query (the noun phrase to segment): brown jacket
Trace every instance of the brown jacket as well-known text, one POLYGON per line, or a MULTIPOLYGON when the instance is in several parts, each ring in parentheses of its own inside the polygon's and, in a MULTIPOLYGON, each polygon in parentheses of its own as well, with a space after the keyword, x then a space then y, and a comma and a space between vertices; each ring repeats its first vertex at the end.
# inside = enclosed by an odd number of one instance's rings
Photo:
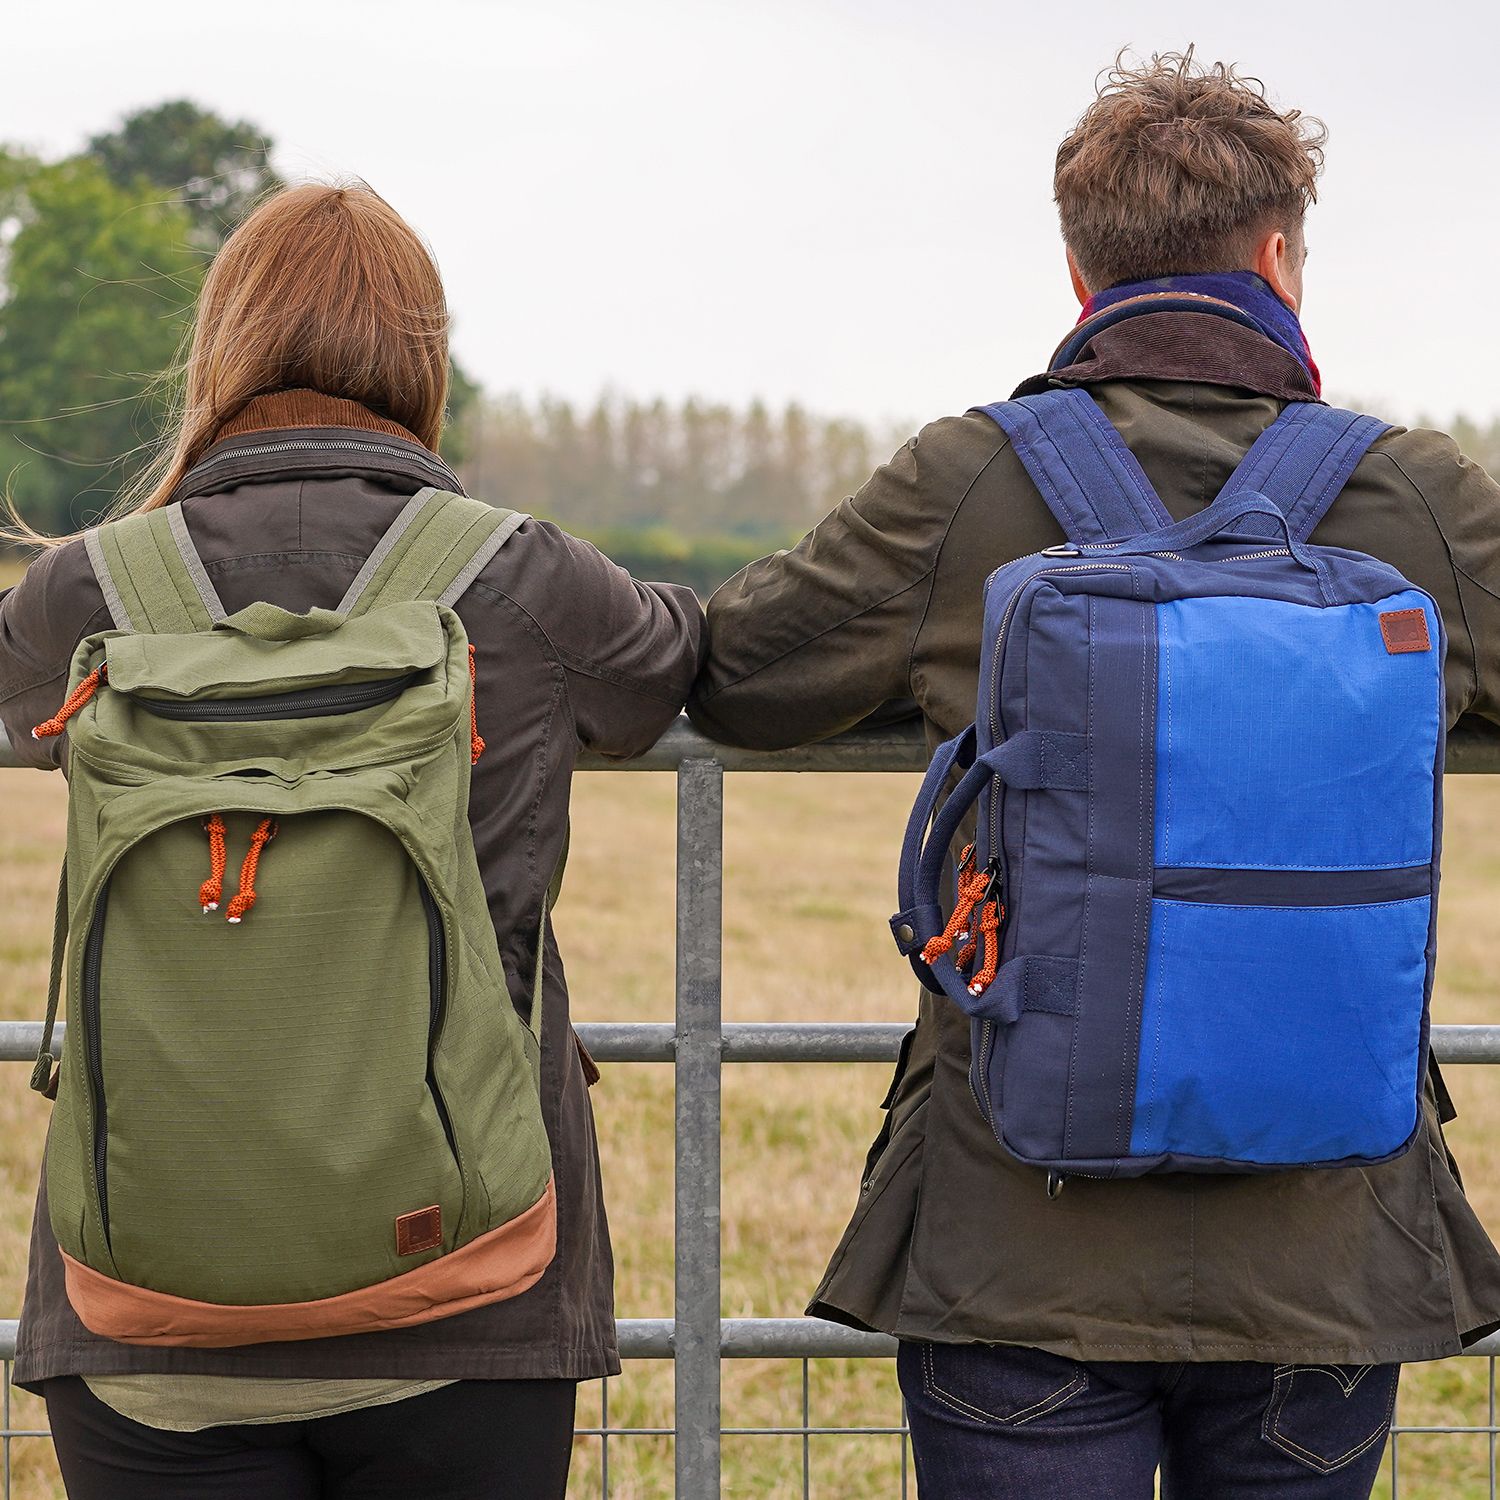
MULTIPOLYGON (((1121 1181, 1072 1180, 1054 1203, 1045 1195, 1042 1174, 1005 1154, 969 1095, 969 1021, 947 998, 925 995, 848 1228, 809 1311, 918 1340, 1016 1342, 1084 1359, 1382 1362, 1440 1357, 1500 1321, 1500 1260, 1464 1197, 1429 1095, 1425 1129, 1409 1154, 1380 1168, 1235 1177, 1176 1175, 1121 1181)), ((697 725, 722 740, 769 749, 816 740, 852 726, 895 700, 916 699, 934 747, 974 718, 983 581, 994 567, 1064 540, 998 425, 976 413, 932 423, 795 548, 750 566, 710 601, 711 657, 689 709, 697 725)), ((1207 315, 1163 312, 1135 317, 1094 338, 1071 367, 1024 386, 1087 385, 1178 520, 1206 506, 1285 401, 1314 399, 1299 363, 1260 334, 1207 315)), ((1314 537, 1389 560, 1439 602, 1450 636, 1447 672, 1449 726, 1465 714, 1500 723, 1500 489, 1438 432, 1395 430, 1377 442, 1314 537)))
MULTIPOLYGON (((527 521, 456 605, 477 653, 477 712, 486 750, 474 770, 469 817, 512 996, 529 996, 540 905, 565 840, 571 775, 581 748, 627 757, 648 747, 678 713, 696 669, 702 640, 702 611, 687 588, 639 584, 589 546, 542 522, 527 521)), ((345 1338, 216 1351, 131 1348, 91 1336, 70 1310, 44 1204, 35 1219, 15 1378, 28 1385, 58 1374, 163 1371, 295 1376, 429 1378, 590 1378, 617 1371, 610 1248, 587 1085, 593 1068, 572 1036, 563 967, 549 937, 543 1002, 542 1083, 544 1117, 552 1145, 559 1213, 557 1258, 536 1286, 516 1299, 418 1328, 345 1338)), ((407 432, 351 403, 302 392, 258 398, 230 427, 178 489, 187 527, 228 610, 263 599, 297 611, 336 604, 387 526, 419 487, 458 488, 454 475, 407 432)), ((33 742, 28 729, 58 707, 75 643, 111 622, 80 542, 44 554, 0 604, 0 722, 22 758, 49 767, 57 763, 59 741, 33 742)))

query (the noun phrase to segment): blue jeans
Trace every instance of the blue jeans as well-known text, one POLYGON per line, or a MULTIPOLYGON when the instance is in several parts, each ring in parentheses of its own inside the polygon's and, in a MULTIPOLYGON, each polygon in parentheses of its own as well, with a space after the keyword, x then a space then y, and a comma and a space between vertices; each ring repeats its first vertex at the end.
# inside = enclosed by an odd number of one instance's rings
POLYGON ((921 1500, 1152 1500, 1158 1467, 1163 1500, 1366 1500, 1375 1481, 1393 1412, 1400 1366, 1275 1365, 1244 1362, 1186 1363, 1082 1363, 1025 1347, 902 1342, 897 1368, 908 1413, 921 1500))

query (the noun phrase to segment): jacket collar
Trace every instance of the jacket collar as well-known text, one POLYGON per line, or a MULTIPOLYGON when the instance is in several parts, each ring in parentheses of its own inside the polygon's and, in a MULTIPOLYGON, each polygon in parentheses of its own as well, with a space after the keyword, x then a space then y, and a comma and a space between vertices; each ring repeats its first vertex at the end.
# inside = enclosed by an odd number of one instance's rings
POLYGON ((377 432, 423 446, 407 428, 356 401, 307 389, 293 389, 257 395, 236 415, 220 426, 216 440, 249 433, 307 427, 330 427, 377 432))
POLYGON ((1319 395, 1302 363, 1274 341, 1232 316, 1233 309, 1185 310, 1175 298, 1160 307, 1144 296, 1132 316, 1118 317, 1122 303, 1091 318, 1065 340, 1068 363, 1028 379, 1015 390, 1015 396, 1035 394, 1050 388, 1089 385, 1111 380, 1161 380, 1227 386, 1288 401, 1317 402, 1319 395))
POLYGON ((450 467, 404 427, 355 402, 312 391, 294 390, 257 396, 220 428, 219 435, 174 489, 173 500, 209 494, 256 480, 322 475, 360 475, 401 488, 430 486, 464 494, 461 483, 450 467))

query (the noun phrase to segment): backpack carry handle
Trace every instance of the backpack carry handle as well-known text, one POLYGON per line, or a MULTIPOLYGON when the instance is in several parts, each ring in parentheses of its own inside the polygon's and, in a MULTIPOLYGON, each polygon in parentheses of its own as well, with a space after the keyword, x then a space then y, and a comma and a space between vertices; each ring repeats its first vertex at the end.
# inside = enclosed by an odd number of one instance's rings
POLYGON ((1118 556, 1141 555, 1192 547, 1229 534, 1236 522, 1248 515, 1265 515, 1275 520, 1284 539, 1288 553, 1296 562, 1316 577, 1325 602, 1332 602, 1324 569, 1304 542, 1298 539, 1287 516, 1271 499, 1257 492, 1242 492, 1237 494, 1222 493, 1202 512, 1172 525, 1107 548, 1090 548, 1092 555, 1118 556))
POLYGON ((928 989, 937 992, 943 987, 920 956, 923 946, 945 925, 934 888, 925 907, 918 904, 919 869, 929 828, 934 818, 943 789, 955 767, 968 771, 973 763, 977 738, 975 725, 971 725, 959 735, 941 745, 934 754, 908 820, 898 868, 898 898, 901 909, 889 921, 899 951, 908 959, 919 981, 928 989))
POLYGON ((899 896, 903 909, 890 919, 897 948, 906 956, 922 985, 934 993, 945 993, 970 1014, 988 1013, 986 1002, 972 994, 951 953, 944 954, 929 966, 920 955, 929 941, 943 931, 946 921, 940 904, 939 889, 944 863, 963 818, 991 780, 1004 780, 1009 757, 1004 744, 976 757, 977 735, 973 725, 936 752, 909 821, 899 869, 899 896), (966 767, 964 775, 933 816, 937 800, 954 767, 966 767))

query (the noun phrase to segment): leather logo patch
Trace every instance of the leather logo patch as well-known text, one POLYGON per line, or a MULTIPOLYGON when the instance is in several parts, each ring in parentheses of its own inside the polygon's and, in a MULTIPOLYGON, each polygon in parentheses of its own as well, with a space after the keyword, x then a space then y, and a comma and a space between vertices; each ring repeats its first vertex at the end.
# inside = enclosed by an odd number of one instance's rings
POLYGON ((412 1255, 440 1247, 442 1243, 441 1210, 438 1204, 424 1209, 398 1216, 395 1222, 397 1255, 402 1256, 412 1255))
POLYGON ((1378 618, 1387 653, 1394 654, 1428 652, 1431 648, 1428 627, 1425 612, 1420 609, 1381 612, 1378 618))

